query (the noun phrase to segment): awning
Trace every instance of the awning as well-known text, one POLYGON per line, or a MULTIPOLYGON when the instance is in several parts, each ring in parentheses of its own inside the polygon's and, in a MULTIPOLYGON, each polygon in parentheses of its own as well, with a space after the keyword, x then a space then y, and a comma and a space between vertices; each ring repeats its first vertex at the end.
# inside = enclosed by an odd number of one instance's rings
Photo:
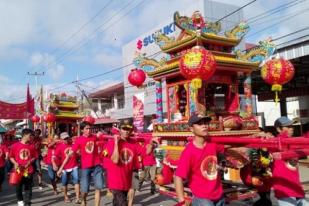
POLYGON ((99 118, 95 119, 95 124, 108 124, 115 123, 119 122, 119 120, 107 117, 103 117, 105 118, 99 118))
POLYGON ((25 120, 22 121, 16 124, 17 127, 26 125, 27 123, 27 121, 25 120))

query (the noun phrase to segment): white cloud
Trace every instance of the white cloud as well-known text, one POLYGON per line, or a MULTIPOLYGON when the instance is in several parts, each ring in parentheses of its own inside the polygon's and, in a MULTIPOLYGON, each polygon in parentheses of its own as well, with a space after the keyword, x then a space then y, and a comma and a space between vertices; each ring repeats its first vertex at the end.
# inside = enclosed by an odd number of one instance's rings
POLYGON ((5 84, 10 82, 11 81, 7 76, 1 75, 0 76, 0 84, 5 84))
POLYGON ((0 101, 4 101, 10 103, 21 103, 26 101, 26 92, 27 86, 25 85, 18 85, 13 82, 9 77, 2 75, 0 75, 0 86, 1 94, 0 101))
POLYGON ((34 1, 13 1, 7 0, 9 1, 0 1, 0 23, 1 27, 0 34, 0 47, 6 47, 11 45, 22 44, 28 43, 34 36, 32 35, 34 34, 37 20, 36 16, 37 12, 37 6, 34 1))
POLYGON ((31 66, 40 68, 44 67, 44 71, 46 67, 47 69, 47 74, 54 80, 59 80, 62 76, 63 75, 65 70, 64 66, 58 63, 57 64, 56 58, 46 53, 34 53, 30 58, 30 62, 31 66))
POLYGON ((18 60, 24 61, 27 60, 28 56, 29 55, 27 51, 21 48, 15 47, 3 47, 1 48, 0 49, 0 59, 3 63, 3 61, 8 61, 13 59, 18 60))
POLYGON ((118 54, 113 50, 110 50, 106 49, 102 51, 97 53, 94 57, 93 60, 95 63, 102 65, 108 69, 115 68, 121 66, 122 61, 121 60, 121 56, 118 54))

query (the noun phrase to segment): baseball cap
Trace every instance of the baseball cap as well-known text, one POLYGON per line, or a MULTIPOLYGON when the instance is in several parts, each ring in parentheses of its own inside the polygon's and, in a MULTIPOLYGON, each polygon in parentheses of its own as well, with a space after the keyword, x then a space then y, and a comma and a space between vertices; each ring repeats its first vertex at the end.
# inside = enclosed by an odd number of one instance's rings
POLYGON ((199 122, 199 121, 204 120, 209 122, 211 121, 211 117, 207 116, 204 116, 199 114, 195 114, 191 116, 188 121, 189 126, 192 127, 194 123, 195 124, 199 122))
POLYGON ((131 120, 129 119, 123 119, 125 120, 121 120, 120 123, 120 128, 134 129, 133 128, 133 124, 131 120))
POLYGON ((274 122, 274 126, 277 127, 281 127, 290 126, 294 124, 294 121, 285 116, 279 118, 274 122))
POLYGON ((60 134, 60 138, 63 139, 69 138, 69 134, 67 132, 63 132, 60 134))

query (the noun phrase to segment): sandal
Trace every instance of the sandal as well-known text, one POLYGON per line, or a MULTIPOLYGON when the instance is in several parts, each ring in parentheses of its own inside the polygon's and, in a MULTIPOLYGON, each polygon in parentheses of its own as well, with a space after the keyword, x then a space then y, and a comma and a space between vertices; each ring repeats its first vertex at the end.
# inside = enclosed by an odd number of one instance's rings
POLYGON ((75 204, 81 204, 81 200, 80 199, 76 199, 75 202, 75 204))
POLYGON ((65 198, 64 201, 66 203, 70 203, 72 201, 68 198, 65 198))

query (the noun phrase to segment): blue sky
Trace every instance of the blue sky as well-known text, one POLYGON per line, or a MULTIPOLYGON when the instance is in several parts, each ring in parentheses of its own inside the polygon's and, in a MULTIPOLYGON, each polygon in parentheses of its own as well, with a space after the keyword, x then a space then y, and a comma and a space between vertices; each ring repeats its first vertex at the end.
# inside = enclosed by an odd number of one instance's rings
MULTIPOLYGON (((25 91, 27 83, 29 83, 33 94, 35 89, 35 81, 33 76, 28 76, 26 72, 45 72, 44 76, 38 78, 38 83, 44 85, 47 89, 55 92, 62 91, 71 93, 75 91, 74 85, 67 82, 75 81, 78 75, 80 80, 121 66, 121 47, 132 40, 156 26, 167 19, 171 19, 174 11, 182 9, 193 0, 73 0, 47 0, 43 1, 33 0, 1 0, 0 5, 0 85, 1 93, 0 100, 11 102, 23 102, 25 98, 25 91), (57 90, 52 89, 61 86, 68 83, 65 87, 57 90), (119 14, 119 9, 125 7, 119 14)), ((309 11, 309 0, 258 0, 244 9, 245 19, 255 16, 268 10, 290 2, 296 2, 294 6, 282 10, 278 13, 262 19, 251 26, 251 30, 248 34, 248 41, 255 43, 259 40, 271 36, 275 38, 303 28, 308 27, 309 11), (273 24, 275 25, 256 34, 256 32, 273 24), (284 18, 288 18, 280 23, 284 18)), ((116 81, 122 81, 122 71, 118 71, 107 75, 83 81, 81 87, 88 92, 94 91, 116 81)), ((249 0, 218 0, 218 1, 241 6, 251 1, 249 0)))

